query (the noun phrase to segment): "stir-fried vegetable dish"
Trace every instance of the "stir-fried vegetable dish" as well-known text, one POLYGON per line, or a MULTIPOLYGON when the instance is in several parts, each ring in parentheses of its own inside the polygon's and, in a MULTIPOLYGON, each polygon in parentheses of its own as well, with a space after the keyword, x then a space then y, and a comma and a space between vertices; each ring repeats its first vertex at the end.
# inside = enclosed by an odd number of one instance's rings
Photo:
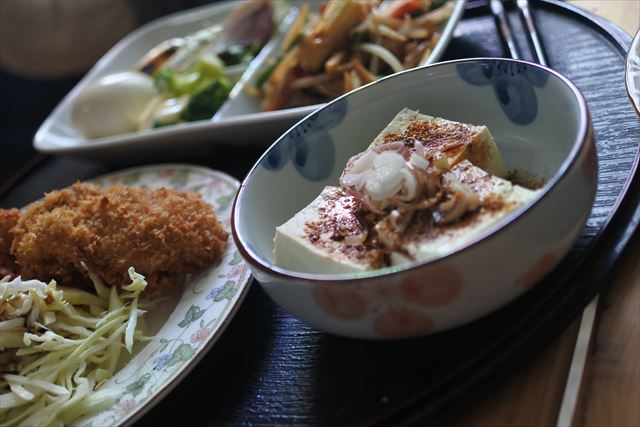
POLYGON ((270 0, 243 2, 226 20, 224 24, 204 29, 181 39, 171 39, 159 45, 142 58, 137 68, 141 71, 152 76, 159 94, 147 107, 140 117, 140 128, 158 127, 177 123, 183 121, 193 121, 210 119, 227 99, 235 82, 229 75, 229 67, 240 65, 251 61, 269 39, 273 29, 273 7, 270 0))
POLYGON ((280 55, 266 66, 256 82, 257 90, 262 99, 262 109, 268 111, 323 102, 387 75, 424 64, 439 40, 441 28, 451 15, 454 6, 452 1, 430 0, 331 0, 322 4, 318 14, 311 13, 309 5, 305 4, 284 39, 280 55))
POLYGON ((86 138, 99 138, 187 122, 211 119, 226 100, 236 80, 250 62, 269 40, 274 29, 275 7, 270 0, 254 0, 239 3, 221 24, 204 28, 194 33, 165 40, 146 53, 136 64, 135 69, 107 75, 87 85, 79 94, 73 106, 72 119, 75 126, 86 138))

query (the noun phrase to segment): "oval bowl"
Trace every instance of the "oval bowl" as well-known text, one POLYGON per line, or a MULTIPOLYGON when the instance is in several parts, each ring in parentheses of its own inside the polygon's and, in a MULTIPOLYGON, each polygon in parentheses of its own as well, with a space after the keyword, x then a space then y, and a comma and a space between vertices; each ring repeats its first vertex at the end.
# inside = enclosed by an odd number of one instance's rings
POLYGON ((282 136, 265 152, 246 177, 234 201, 232 216, 232 232, 240 251, 248 262, 254 275, 271 298, 293 315, 315 327, 337 335, 371 339, 385 339, 418 336, 455 327, 480 318, 520 296, 546 275, 571 248, 583 227, 593 204, 597 185, 597 157, 587 105, 579 90, 565 77, 540 65, 509 59, 478 58, 444 62, 391 76, 345 95, 303 119, 282 136), (285 222, 317 196, 326 185, 336 185, 341 171, 350 157, 364 150, 393 117, 404 107, 451 120, 488 126, 508 168, 542 179, 544 184, 535 199, 513 212, 453 253, 427 262, 418 262, 361 273, 341 274, 311 274, 289 271, 273 265, 273 241, 275 227, 285 222))

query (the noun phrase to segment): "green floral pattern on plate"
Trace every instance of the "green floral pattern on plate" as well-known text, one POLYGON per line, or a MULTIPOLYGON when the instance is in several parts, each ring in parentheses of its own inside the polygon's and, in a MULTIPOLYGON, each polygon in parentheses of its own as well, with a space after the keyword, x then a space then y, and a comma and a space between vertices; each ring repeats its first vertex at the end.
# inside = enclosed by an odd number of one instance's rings
MULTIPOLYGON (((160 400, 168 389, 177 384, 180 375, 191 369, 206 350, 223 331, 223 326, 241 302, 250 284, 250 273, 230 236, 226 248, 219 263, 187 281, 180 300, 152 340, 121 369, 103 388, 114 389, 120 393, 120 398, 112 407, 87 419, 79 420, 78 425, 111 426, 130 424, 146 409, 160 400)), ((205 200, 213 205, 224 228, 230 232, 231 203, 240 185, 235 179, 225 174, 201 167, 186 165, 161 165, 131 169, 98 178, 92 181, 104 188, 119 184, 147 188, 171 188, 199 192, 205 200)))

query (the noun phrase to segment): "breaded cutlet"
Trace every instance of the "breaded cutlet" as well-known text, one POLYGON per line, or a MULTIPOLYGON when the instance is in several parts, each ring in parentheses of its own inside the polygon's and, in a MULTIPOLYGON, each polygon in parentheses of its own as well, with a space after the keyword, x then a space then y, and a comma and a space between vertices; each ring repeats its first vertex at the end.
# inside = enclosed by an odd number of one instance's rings
POLYGON ((170 287, 182 274, 196 272, 213 263, 223 252, 228 235, 221 226, 212 206, 205 202, 198 193, 169 189, 154 190, 119 186, 103 189, 92 184, 78 183, 68 188, 46 194, 43 200, 29 205, 12 232, 14 238, 11 249, 23 277, 46 281, 53 278, 65 285, 72 286, 79 276, 88 277, 85 267, 100 277, 108 286, 118 286, 129 282, 127 271, 131 266, 146 277, 150 288, 170 287))
POLYGON ((16 271, 16 267, 14 257, 9 253, 13 238, 10 231, 17 223, 20 217, 20 211, 16 209, 0 209, 0 279, 6 275, 14 275, 16 271))

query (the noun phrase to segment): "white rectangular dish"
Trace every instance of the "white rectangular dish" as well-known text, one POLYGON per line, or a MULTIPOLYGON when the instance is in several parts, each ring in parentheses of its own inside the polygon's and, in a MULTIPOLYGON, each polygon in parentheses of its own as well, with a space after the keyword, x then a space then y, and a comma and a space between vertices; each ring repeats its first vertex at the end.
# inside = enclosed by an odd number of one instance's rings
MULTIPOLYGON (((296 122, 322 105, 314 105, 269 112, 261 112, 258 98, 250 97, 242 87, 254 80, 257 73, 279 46, 284 33, 295 16, 296 9, 293 5, 290 12, 284 18, 279 30, 250 64, 227 101, 212 120, 182 123, 175 125, 87 140, 73 125, 71 113, 75 101, 84 88, 106 75, 117 72, 132 70, 140 58, 151 48, 163 41, 175 37, 181 37, 213 24, 221 23, 235 6, 237 2, 224 2, 197 8, 163 17, 143 26, 126 36, 104 55, 86 75, 64 98, 40 127, 35 136, 33 144, 36 150, 42 153, 64 155, 103 160, 120 156, 137 156, 159 152, 182 151, 222 144, 234 145, 245 144, 268 146, 283 132, 296 122)), ((464 11, 465 0, 456 0, 453 12, 442 31, 442 35, 425 64, 430 64, 438 61, 452 37, 454 30, 464 11)))

